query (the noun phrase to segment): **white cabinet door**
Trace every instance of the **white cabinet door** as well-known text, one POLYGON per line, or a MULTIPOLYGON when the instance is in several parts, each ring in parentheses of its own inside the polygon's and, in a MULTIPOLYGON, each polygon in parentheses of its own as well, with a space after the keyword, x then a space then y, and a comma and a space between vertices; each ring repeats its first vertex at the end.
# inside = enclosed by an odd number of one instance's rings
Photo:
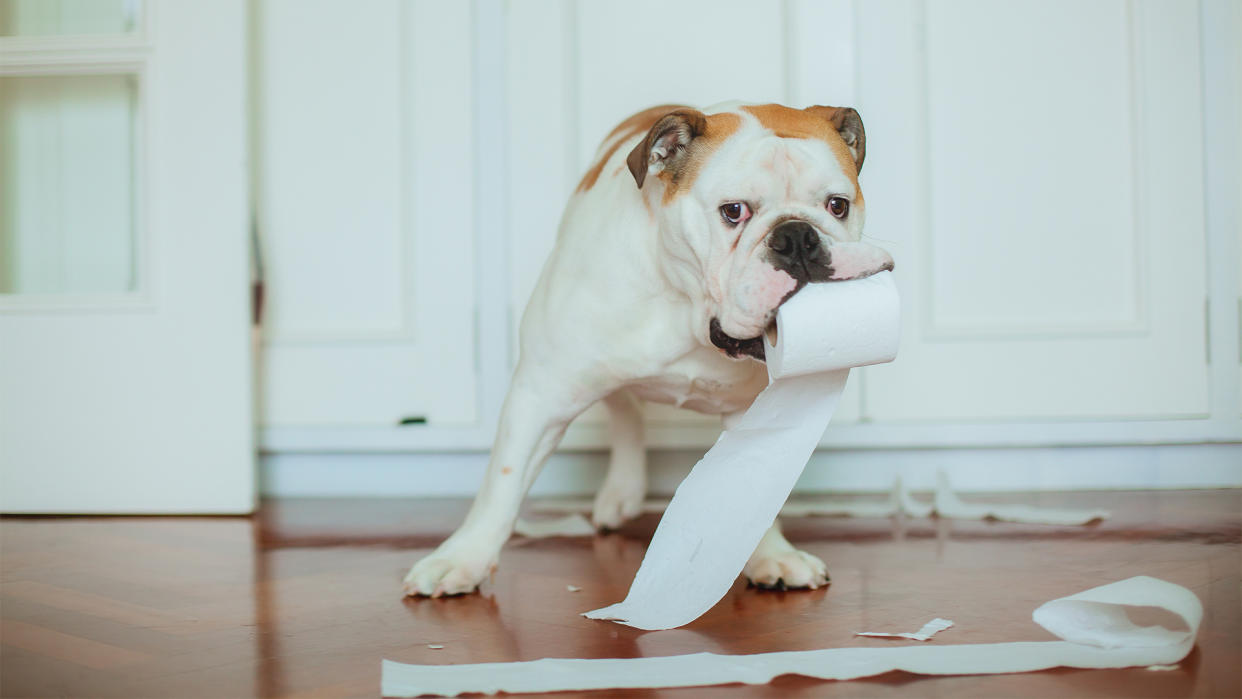
POLYGON ((245 3, 240 0, 166 0, 156 3, 110 3, 116 17, 61 14, 62 2, 4 2, 0 22, 0 183, 0 492, 0 509, 6 512, 241 513, 252 511, 255 500, 251 403, 245 83, 245 3))
POLYGON ((858 104, 868 128, 868 156, 863 178, 868 200, 868 234, 892 247, 903 298, 903 346, 897 363, 870 371, 864 399, 867 417, 879 421, 1031 419, 1192 418, 1208 414, 1207 365, 1205 355, 1205 250, 1200 32, 1196 2, 896 0, 857 4, 858 104))
MULTIPOLYGON (((258 210, 266 283, 262 418, 268 434, 305 435, 340 427, 392 439, 402 418, 419 416, 435 427, 471 426, 479 416, 476 375, 476 247, 474 107, 471 3, 389 0, 265 0, 256 4, 256 148, 258 155, 258 210)), ((316 447, 341 448, 341 443, 311 437, 316 447)), ((500 206, 500 192, 490 192, 488 206, 500 206)))

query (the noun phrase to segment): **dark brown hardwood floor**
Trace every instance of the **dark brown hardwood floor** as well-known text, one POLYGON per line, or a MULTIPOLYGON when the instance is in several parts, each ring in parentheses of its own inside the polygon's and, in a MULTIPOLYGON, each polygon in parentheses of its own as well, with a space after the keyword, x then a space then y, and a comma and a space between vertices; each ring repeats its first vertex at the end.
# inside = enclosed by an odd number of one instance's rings
POLYGON ((872 680, 833 683, 783 677, 766 686, 609 693, 633 697, 768 696, 977 696, 1242 697, 1242 491, 1083 493, 992 496, 988 500, 1113 509, 1113 518, 1093 526, 1069 527, 936 520, 802 519, 787 521, 788 538, 827 560, 833 584, 810 592, 760 592, 737 583, 720 605, 684 629, 651 633, 579 617, 579 613, 623 598, 657 520, 648 515, 616 534, 579 539, 513 541, 504 549, 499 570, 478 595, 449 599, 401 599, 399 582, 409 565, 448 534, 465 512, 464 500, 268 501, 253 518, 6 518, 0 521, 0 693, 5 697, 46 696, 139 697, 378 696, 381 658, 418 663, 468 663, 560 657, 628 657, 696 652, 741 653, 847 646, 885 646, 894 642, 851 636, 857 630, 913 631, 936 615, 957 622, 933 643, 977 643, 1051 638, 1029 620, 1031 611, 1043 601, 1141 573, 1186 585, 1204 601, 1206 616, 1197 647, 1176 670, 1058 670, 1012 676, 924 678, 895 672, 872 680))

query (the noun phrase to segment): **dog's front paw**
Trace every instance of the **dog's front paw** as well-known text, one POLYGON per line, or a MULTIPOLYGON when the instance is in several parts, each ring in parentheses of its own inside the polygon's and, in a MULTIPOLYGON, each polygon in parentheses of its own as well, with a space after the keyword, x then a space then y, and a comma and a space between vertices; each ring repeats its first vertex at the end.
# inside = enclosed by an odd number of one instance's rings
POLYGON ((792 550, 775 552, 756 551, 745 566, 743 572, 750 583, 761 588, 776 589, 815 589, 828 583, 829 579, 825 564, 820 558, 802 551, 792 550))
POLYGON ((404 578, 403 588, 405 596, 422 596, 435 597, 459 595, 474 592, 483 581, 495 569, 495 564, 487 561, 472 560, 466 557, 444 554, 436 552, 418 561, 404 578))

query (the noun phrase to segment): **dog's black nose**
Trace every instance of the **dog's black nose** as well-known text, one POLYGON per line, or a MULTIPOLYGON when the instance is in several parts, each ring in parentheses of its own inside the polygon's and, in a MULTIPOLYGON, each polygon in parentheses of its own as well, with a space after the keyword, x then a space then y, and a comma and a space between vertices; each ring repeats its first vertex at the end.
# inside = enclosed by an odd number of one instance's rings
POLYGON ((777 267, 804 268, 819 247, 819 235, 817 230, 807 222, 798 220, 790 220, 780 224, 771 231, 767 239, 767 245, 772 250, 775 260, 780 263, 777 267))

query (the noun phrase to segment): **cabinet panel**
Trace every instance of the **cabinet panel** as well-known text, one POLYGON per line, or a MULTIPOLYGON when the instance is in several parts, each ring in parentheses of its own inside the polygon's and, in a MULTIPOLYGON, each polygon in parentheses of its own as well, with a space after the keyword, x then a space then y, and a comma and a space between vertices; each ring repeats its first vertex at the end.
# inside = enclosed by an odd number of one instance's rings
POLYGON ((423 416, 433 425, 470 425, 477 416, 475 349, 475 230, 474 89, 471 4, 427 0, 354 3, 343 0, 269 0, 257 6, 257 112, 259 160, 259 227, 262 232, 267 286, 263 420, 266 425, 392 425, 405 416, 423 416))
POLYGON ((868 130, 868 162, 863 174, 870 236, 891 242, 904 304, 903 348, 897 363, 871 370, 865 398, 867 416, 879 421, 1195 417, 1207 412, 1202 137, 1197 3, 999 3, 956 0, 858 4, 858 91, 868 130))
POLYGON ((362 3, 262 2, 260 137, 266 277, 270 281, 265 326, 266 337, 273 342, 353 339, 407 331, 408 234, 404 227, 404 164, 400 143, 410 122, 402 75, 405 67, 397 1, 362 3))
POLYGON ((929 254, 918 261, 927 297, 926 332, 940 337, 1006 334, 1039 335, 1068 331, 1078 334, 1139 329, 1146 324, 1144 265, 1145 217, 1138 215, 1136 118, 1130 20, 1126 1, 998 3, 972 0, 930 5, 926 18, 926 75, 928 151, 929 254))

